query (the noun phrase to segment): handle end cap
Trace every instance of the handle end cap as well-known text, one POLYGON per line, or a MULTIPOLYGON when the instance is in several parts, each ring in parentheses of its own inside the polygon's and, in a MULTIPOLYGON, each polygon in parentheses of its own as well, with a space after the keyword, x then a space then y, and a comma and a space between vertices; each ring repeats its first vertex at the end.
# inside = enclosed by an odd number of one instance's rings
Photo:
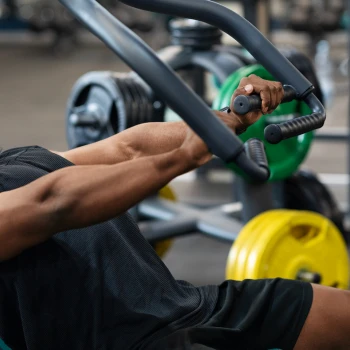
POLYGON ((277 144, 283 140, 283 137, 281 129, 278 125, 274 124, 272 124, 265 128, 264 134, 265 138, 269 143, 273 144, 277 144))
POLYGON ((241 95, 236 97, 233 103, 234 112, 235 112, 240 115, 244 115, 250 112, 250 102, 248 97, 244 95, 241 95))

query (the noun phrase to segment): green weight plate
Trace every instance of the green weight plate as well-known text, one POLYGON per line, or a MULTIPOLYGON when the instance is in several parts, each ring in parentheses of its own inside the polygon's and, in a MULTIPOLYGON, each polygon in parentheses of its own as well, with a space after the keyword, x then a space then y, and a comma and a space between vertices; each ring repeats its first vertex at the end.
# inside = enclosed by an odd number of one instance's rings
MULTIPOLYGON (((292 175, 299 167, 304 160, 310 148, 314 136, 313 132, 283 141, 276 145, 269 144, 264 138, 264 130, 266 126, 272 123, 280 123, 294 116, 310 114, 311 112, 307 105, 298 101, 292 101, 292 102, 280 105, 272 114, 261 117, 259 121, 249 127, 247 131, 239 137, 244 142, 252 138, 257 138, 263 141, 265 146, 268 161, 271 172, 270 181, 275 181, 282 180, 292 175)), ((250 65, 240 69, 230 76, 221 88, 217 97, 213 104, 213 109, 218 110, 230 105, 231 98, 234 92, 237 88, 242 78, 247 77, 252 74, 254 74, 266 80, 274 80, 271 74, 261 65, 250 65)), ((246 177, 233 163, 228 167, 241 176, 246 177)))

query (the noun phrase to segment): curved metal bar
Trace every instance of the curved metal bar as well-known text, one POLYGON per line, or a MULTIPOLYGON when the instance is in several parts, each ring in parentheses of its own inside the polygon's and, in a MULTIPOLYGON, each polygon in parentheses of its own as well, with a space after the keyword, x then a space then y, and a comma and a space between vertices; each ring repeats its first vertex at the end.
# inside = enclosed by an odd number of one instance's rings
POLYGON ((255 59, 259 62, 278 80, 285 84, 291 85, 296 91, 299 99, 303 100, 309 105, 313 112, 312 116, 308 116, 300 117, 292 126, 285 122, 284 129, 291 131, 283 137, 282 132, 278 142, 285 138, 295 136, 302 133, 319 128, 323 125, 326 119, 326 110, 312 93, 314 89, 313 85, 298 71, 282 53, 249 22, 234 12, 223 6, 215 2, 207 0, 120 0, 124 3, 137 8, 176 16, 189 18, 208 23, 222 30, 235 39, 252 54, 255 59), (304 126, 304 128, 295 126, 294 124, 304 126))
POLYGON ((233 161, 242 148, 241 142, 225 124, 221 122, 199 97, 172 71, 170 67, 160 60, 152 49, 147 46, 143 41, 99 4, 93 0, 60 0, 74 15, 78 19, 88 27, 90 31, 98 37, 146 81, 160 98, 164 101, 179 115, 185 120, 188 124, 207 144, 211 151, 226 162, 233 161))
POLYGON ((220 29, 228 34, 235 39, 245 48, 277 79, 283 83, 291 85, 295 88, 301 98, 313 91, 313 86, 277 49, 259 30, 246 20, 233 11, 213 1, 204 0, 120 0, 124 3, 130 6, 145 10, 198 20, 212 25, 220 29))
MULTIPOLYGON (((59 0, 62 4, 70 10, 76 18, 80 20, 89 30, 99 38, 121 58, 149 84, 158 96, 164 100, 172 109, 184 119, 187 123, 206 143, 211 151, 226 162, 233 162, 244 150, 243 145, 236 135, 219 119, 215 115, 195 93, 187 87, 185 83, 172 71, 170 67, 160 60, 152 49, 148 46, 128 28, 120 22, 104 8, 94 0, 59 0)), ((243 170, 247 167, 247 175, 257 175, 256 179, 260 181, 267 181, 266 169, 261 168, 247 157, 247 164, 241 163, 243 170)))

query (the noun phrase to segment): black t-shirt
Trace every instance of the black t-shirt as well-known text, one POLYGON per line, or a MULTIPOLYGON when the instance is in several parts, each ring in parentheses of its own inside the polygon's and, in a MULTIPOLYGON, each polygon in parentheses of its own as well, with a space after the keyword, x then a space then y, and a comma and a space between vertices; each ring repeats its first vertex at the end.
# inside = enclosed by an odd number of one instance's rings
MULTIPOLYGON (((201 325, 208 321, 214 309, 218 296, 218 286, 209 286, 197 288, 184 281, 176 281, 145 239, 129 215, 125 214, 107 222, 82 229, 59 233, 46 242, 28 250, 12 260, 0 263, 0 336, 11 349, 49 350, 62 349, 72 350, 87 349, 144 349, 151 348, 153 342, 183 328, 201 325)), ((0 154, 0 191, 9 191, 27 184, 51 172, 73 165, 63 158, 37 146, 9 150, 0 154)))

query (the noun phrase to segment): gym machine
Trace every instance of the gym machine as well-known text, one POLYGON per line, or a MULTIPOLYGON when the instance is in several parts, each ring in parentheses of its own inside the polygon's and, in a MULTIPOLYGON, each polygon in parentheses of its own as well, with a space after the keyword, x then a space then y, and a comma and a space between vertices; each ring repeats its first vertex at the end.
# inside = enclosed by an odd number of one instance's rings
MULTIPOLYGON (((152 243, 199 231, 212 237, 234 243, 228 260, 227 277, 236 279, 281 277, 304 280, 340 288, 347 288, 349 275, 347 247, 339 231, 329 220, 318 214, 307 212, 273 210, 272 190, 268 182, 270 172, 263 143, 257 139, 250 139, 244 144, 216 117, 203 100, 181 81, 167 64, 161 61, 153 51, 133 33, 93 0, 60 0, 64 5, 143 79, 156 95, 185 120, 188 125, 204 140, 213 153, 227 163, 233 163, 249 179, 244 182, 247 216, 252 218, 245 227, 235 216, 239 210, 235 205, 201 210, 178 203, 164 200, 156 196, 139 203, 136 214, 151 221, 140 222, 140 228, 147 239, 152 243)), ((277 79, 287 85, 285 91, 289 101, 295 100, 302 101, 310 108, 311 114, 290 119, 278 124, 269 124, 265 129, 264 136, 267 141, 275 144, 322 127, 326 119, 325 108, 313 93, 314 87, 257 29, 244 19, 226 8, 211 1, 197 0, 123 0, 126 4, 145 10, 194 19, 208 23, 225 31, 239 42, 277 79)), ((240 107, 254 108, 254 98, 239 102, 240 107)))
MULTIPOLYGON (((166 103, 160 99, 148 85, 134 72, 127 74, 122 74, 111 72, 90 72, 80 78, 72 89, 67 108, 66 126, 68 145, 73 148, 101 140, 125 129, 144 122, 164 122, 166 103)), ((215 77, 217 84, 222 85, 230 75, 238 69, 252 62, 239 47, 226 47, 221 44, 222 33, 219 29, 202 22, 183 19, 173 19, 169 25, 171 36, 171 45, 164 48, 157 53, 158 57, 180 75, 202 100, 207 99, 207 93, 205 76, 208 72, 215 77)), ((212 101, 207 100, 206 104, 211 105, 212 101)))

